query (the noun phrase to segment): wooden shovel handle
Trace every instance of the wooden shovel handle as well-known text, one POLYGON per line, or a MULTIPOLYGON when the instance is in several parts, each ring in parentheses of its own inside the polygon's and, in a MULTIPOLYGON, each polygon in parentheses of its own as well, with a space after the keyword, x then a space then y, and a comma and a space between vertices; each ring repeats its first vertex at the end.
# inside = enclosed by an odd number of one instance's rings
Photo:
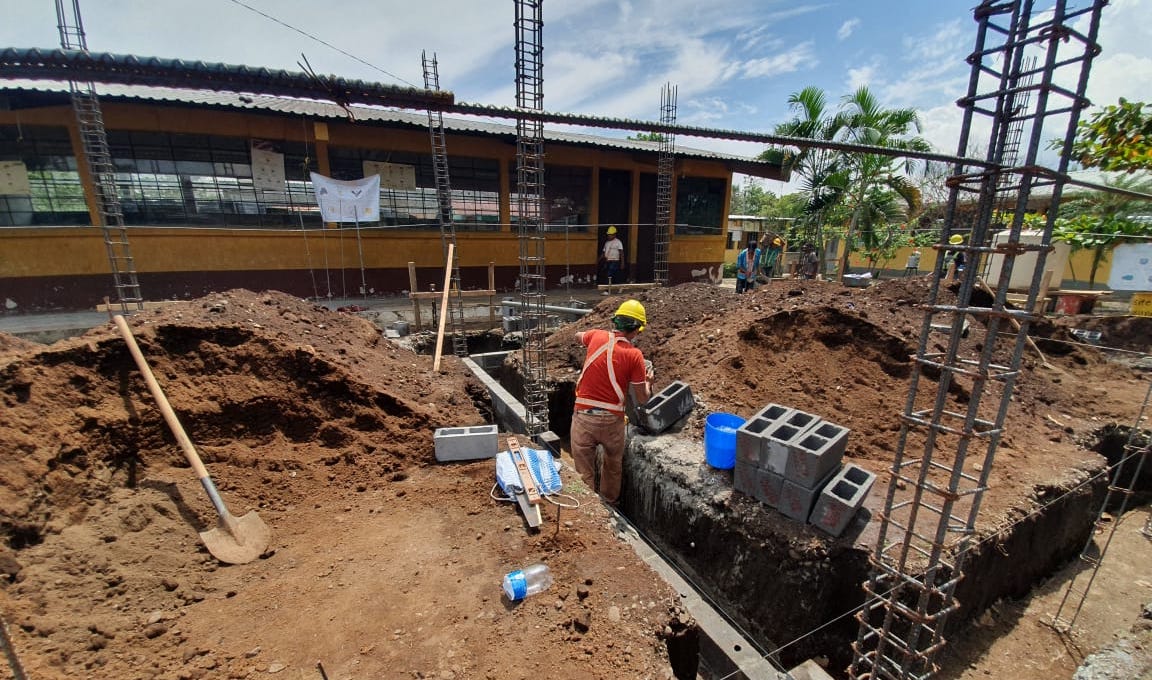
POLYGON ((209 478, 208 472, 204 466, 193 444, 184 430, 164 393, 157 382, 138 345, 128 325, 122 315, 114 315, 113 320, 124 339, 143 377, 167 424, 179 443, 190 465, 202 481, 209 478))

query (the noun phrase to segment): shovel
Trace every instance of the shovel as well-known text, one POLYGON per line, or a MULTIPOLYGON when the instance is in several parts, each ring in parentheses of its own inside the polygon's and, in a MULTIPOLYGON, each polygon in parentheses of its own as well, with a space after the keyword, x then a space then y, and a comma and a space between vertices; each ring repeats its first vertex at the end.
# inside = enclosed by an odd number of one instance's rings
POLYGON ((199 534, 211 554, 220 561, 229 564, 245 564, 257 558, 268 549, 271 539, 271 530, 253 510, 239 519, 230 514, 194 447, 181 425, 140 350, 128 325, 121 315, 115 314, 113 318, 169 427, 179 443, 189 463, 196 473, 218 515, 218 527, 199 534))

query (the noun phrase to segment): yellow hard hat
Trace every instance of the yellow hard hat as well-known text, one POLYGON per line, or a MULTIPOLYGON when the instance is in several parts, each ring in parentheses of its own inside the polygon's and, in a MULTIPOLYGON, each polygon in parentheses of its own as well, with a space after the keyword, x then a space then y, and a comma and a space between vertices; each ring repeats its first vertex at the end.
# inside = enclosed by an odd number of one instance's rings
POLYGON ((639 322, 639 327, 635 330, 643 331, 646 326, 646 313, 642 304, 638 301, 634 299, 630 299, 623 302, 618 308, 614 314, 614 320, 618 317, 625 317, 639 322))
POLYGON ((953 234, 949 239, 949 243, 952 245, 958 245, 964 242, 964 238, 961 234, 953 234))
POLYGON ((613 235, 617 233, 617 228, 614 226, 609 226, 607 230, 607 234, 609 235, 613 235))

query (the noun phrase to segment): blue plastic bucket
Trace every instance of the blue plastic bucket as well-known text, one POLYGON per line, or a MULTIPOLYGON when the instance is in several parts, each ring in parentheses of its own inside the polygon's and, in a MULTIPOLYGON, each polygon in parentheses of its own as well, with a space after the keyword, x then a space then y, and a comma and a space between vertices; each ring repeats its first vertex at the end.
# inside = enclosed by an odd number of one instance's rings
POLYGON ((705 424, 704 443, 706 461, 711 467, 719 469, 734 469, 736 454, 736 431, 744 424, 745 419, 730 413, 717 412, 707 416, 705 424))

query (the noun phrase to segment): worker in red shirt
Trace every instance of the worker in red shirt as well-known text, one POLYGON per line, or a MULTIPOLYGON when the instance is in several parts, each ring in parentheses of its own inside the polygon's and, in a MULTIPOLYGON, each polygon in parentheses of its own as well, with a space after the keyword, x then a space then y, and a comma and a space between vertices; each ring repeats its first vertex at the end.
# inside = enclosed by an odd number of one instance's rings
POLYGON ((646 326, 645 308, 637 300, 625 300, 612 317, 613 331, 591 330, 577 333, 577 338, 587 349, 584 365, 576 387, 576 397, 570 436, 570 446, 576 469, 590 488, 596 489, 595 478, 597 445, 603 446, 604 452, 598 492, 608 504, 616 505, 619 499, 622 479, 622 464, 625 447, 625 401, 630 391, 636 404, 645 404, 649 399, 652 374, 641 351, 632 345, 632 341, 646 326))

